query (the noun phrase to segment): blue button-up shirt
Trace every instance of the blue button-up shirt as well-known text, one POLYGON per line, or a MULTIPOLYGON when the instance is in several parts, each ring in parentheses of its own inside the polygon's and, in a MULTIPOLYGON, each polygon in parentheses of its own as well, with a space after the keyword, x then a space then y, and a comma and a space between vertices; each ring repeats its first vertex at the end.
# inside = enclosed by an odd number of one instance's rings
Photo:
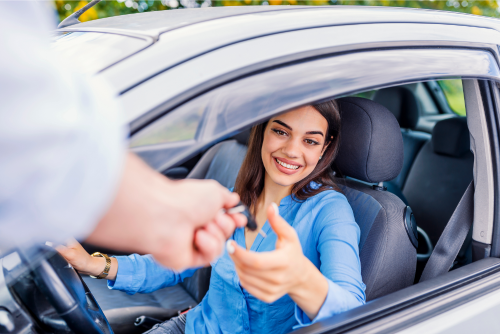
MULTIPOLYGON (((328 280, 329 290, 326 298, 316 317, 311 320, 287 294, 273 303, 265 303, 252 296, 241 286, 232 260, 226 252, 217 260, 212 263, 212 271, 209 290, 200 304, 187 313, 186 333, 286 333, 299 327, 306 326, 318 321, 361 305, 365 302, 365 286, 362 281, 358 246, 360 235, 359 227, 355 222, 352 210, 344 195, 332 190, 326 190, 301 202, 294 200, 289 196, 282 200, 279 207, 280 215, 295 228, 298 234, 304 254, 322 273, 328 280)), ((192 269, 179 273, 163 267, 156 263, 150 255, 142 256, 136 254, 125 257, 118 257, 118 271, 116 281, 108 281, 108 287, 132 294, 137 292, 146 293, 177 284, 194 273, 196 269, 192 269)), ((267 221, 262 229, 267 235, 266 239, 258 234, 250 250, 257 252, 271 251, 275 249, 277 237, 267 221)), ((240 246, 245 247, 244 229, 237 229, 232 237, 240 246)))

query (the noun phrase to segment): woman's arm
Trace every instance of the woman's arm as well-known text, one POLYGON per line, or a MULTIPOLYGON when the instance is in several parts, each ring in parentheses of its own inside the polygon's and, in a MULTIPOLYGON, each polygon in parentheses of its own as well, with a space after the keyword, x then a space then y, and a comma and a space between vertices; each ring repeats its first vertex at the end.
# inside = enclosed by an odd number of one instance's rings
POLYGON ((354 219, 351 207, 343 195, 333 192, 321 200, 323 207, 318 210, 313 230, 313 236, 316 241, 316 249, 312 250, 318 252, 320 256, 319 261, 320 265, 319 270, 328 286, 327 294, 323 304, 319 308, 317 313, 313 314, 307 308, 307 304, 303 305, 297 302, 296 315, 300 325, 307 325, 320 320, 364 304, 365 300, 365 286, 362 281, 358 246, 360 234, 360 230, 354 219))
POLYGON ((278 238, 275 251, 262 253, 249 252, 238 246, 233 241, 228 242, 228 251, 233 259, 241 284, 246 290, 257 298, 269 303, 278 299, 287 293, 297 305, 296 314, 300 326, 308 325, 319 320, 363 304, 364 300, 364 286, 362 282, 357 247, 359 232, 348 203, 346 201, 340 205, 346 207, 341 210, 335 205, 335 212, 327 212, 316 218, 325 226, 319 226, 315 238, 317 242, 317 250, 320 254, 321 264, 320 270, 304 255, 296 231, 271 208, 267 209, 269 221, 278 238))
MULTIPOLYGON (((107 277, 108 281, 108 285, 111 289, 115 289, 127 292, 128 294, 141 293, 149 293, 164 287, 174 285, 182 281, 184 278, 192 276, 198 268, 190 269, 179 273, 164 267, 157 263, 151 255, 141 256, 137 254, 133 254, 128 256, 111 257, 111 266, 107 277)), ((58 246, 57 249, 73 267, 82 274, 97 276, 103 271, 106 263, 104 258, 100 257, 92 257, 76 240, 72 240, 67 246, 58 246)))

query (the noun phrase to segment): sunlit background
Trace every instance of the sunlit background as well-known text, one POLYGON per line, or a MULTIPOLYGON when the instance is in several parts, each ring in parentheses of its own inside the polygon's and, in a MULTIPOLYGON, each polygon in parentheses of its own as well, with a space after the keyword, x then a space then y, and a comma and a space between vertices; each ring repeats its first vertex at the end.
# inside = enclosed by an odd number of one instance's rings
MULTIPOLYGON (((106 1, 101 2, 80 16, 80 21, 87 21, 107 17, 141 12, 190 8, 221 6, 271 5, 316 5, 321 6, 330 5, 334 6, 339 5, 355 5, 407 7, 434 9, 467 13, 495 17, 500 17, 500 0, 494 1, 440 0, 429 1, 401 0, 369 0, 365 1, 349 0, 120 0, 106 1)), ((87 1, 71 1, 55 0, 54 5, 61 20, 88 3, 87 1)))

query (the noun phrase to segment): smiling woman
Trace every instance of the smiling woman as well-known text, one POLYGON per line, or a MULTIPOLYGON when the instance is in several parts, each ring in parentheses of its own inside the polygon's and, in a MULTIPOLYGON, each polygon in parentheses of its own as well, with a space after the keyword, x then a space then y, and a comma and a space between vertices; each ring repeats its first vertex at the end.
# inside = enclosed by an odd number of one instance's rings
POLYGON ((267 122, 256 126, 252 129, 248 152, 240 170, 235 186, 235 190, 240 196, 242 201, 249 207, 255 206, 264 187, 264 176, 272 178, 274 182, 283 186, 291 186, 290 190, 298 199, 302 200, 314 195, 328 188, 337 189, 332 177, 331 164, 337 154, 340 137, 340 115, 335 99, 312 106, 306 106, 273 118, 267 122), (315 181, 320 186, 316 188, 310 188, 311 181, 315 181))

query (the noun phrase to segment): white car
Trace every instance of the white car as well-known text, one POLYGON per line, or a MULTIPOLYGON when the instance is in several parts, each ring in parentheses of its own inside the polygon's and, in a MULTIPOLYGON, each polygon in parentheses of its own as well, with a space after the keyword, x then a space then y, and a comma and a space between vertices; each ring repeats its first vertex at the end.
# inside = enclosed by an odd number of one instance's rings
MULTIPOLYGON (((273 6, 249 6, 175 10, 128 15, 74 24, 60 29, 52 47, 88 73, 107 80, 124 109, 124 118, 131 128, 130 148, 152 167, 171 178, 212 178, 231 188, 245 152, 249 127, 298 106, 337 97, 342 112, 342 143, 336 164, 341 173, 337 179, 351 205, 361 230, 360 257, 367 304, 297 331, 301 333, 500 333, 500 158, 500 89, 500 20, 478 16, 428 10, 379 7, 334 6, 328 7, 273 6)), ((50 256, 28 274, 17 269, 28 264, 13 253, 3 255, 0 279, 10 283, 0 289, 0 333, 141 333, 154 324, 198 303, 207 291, 211 268, 203 269, 182 284, 147 295, 131 296, 107 289, 102 281, 79 277, 59 255, 50 256)))

